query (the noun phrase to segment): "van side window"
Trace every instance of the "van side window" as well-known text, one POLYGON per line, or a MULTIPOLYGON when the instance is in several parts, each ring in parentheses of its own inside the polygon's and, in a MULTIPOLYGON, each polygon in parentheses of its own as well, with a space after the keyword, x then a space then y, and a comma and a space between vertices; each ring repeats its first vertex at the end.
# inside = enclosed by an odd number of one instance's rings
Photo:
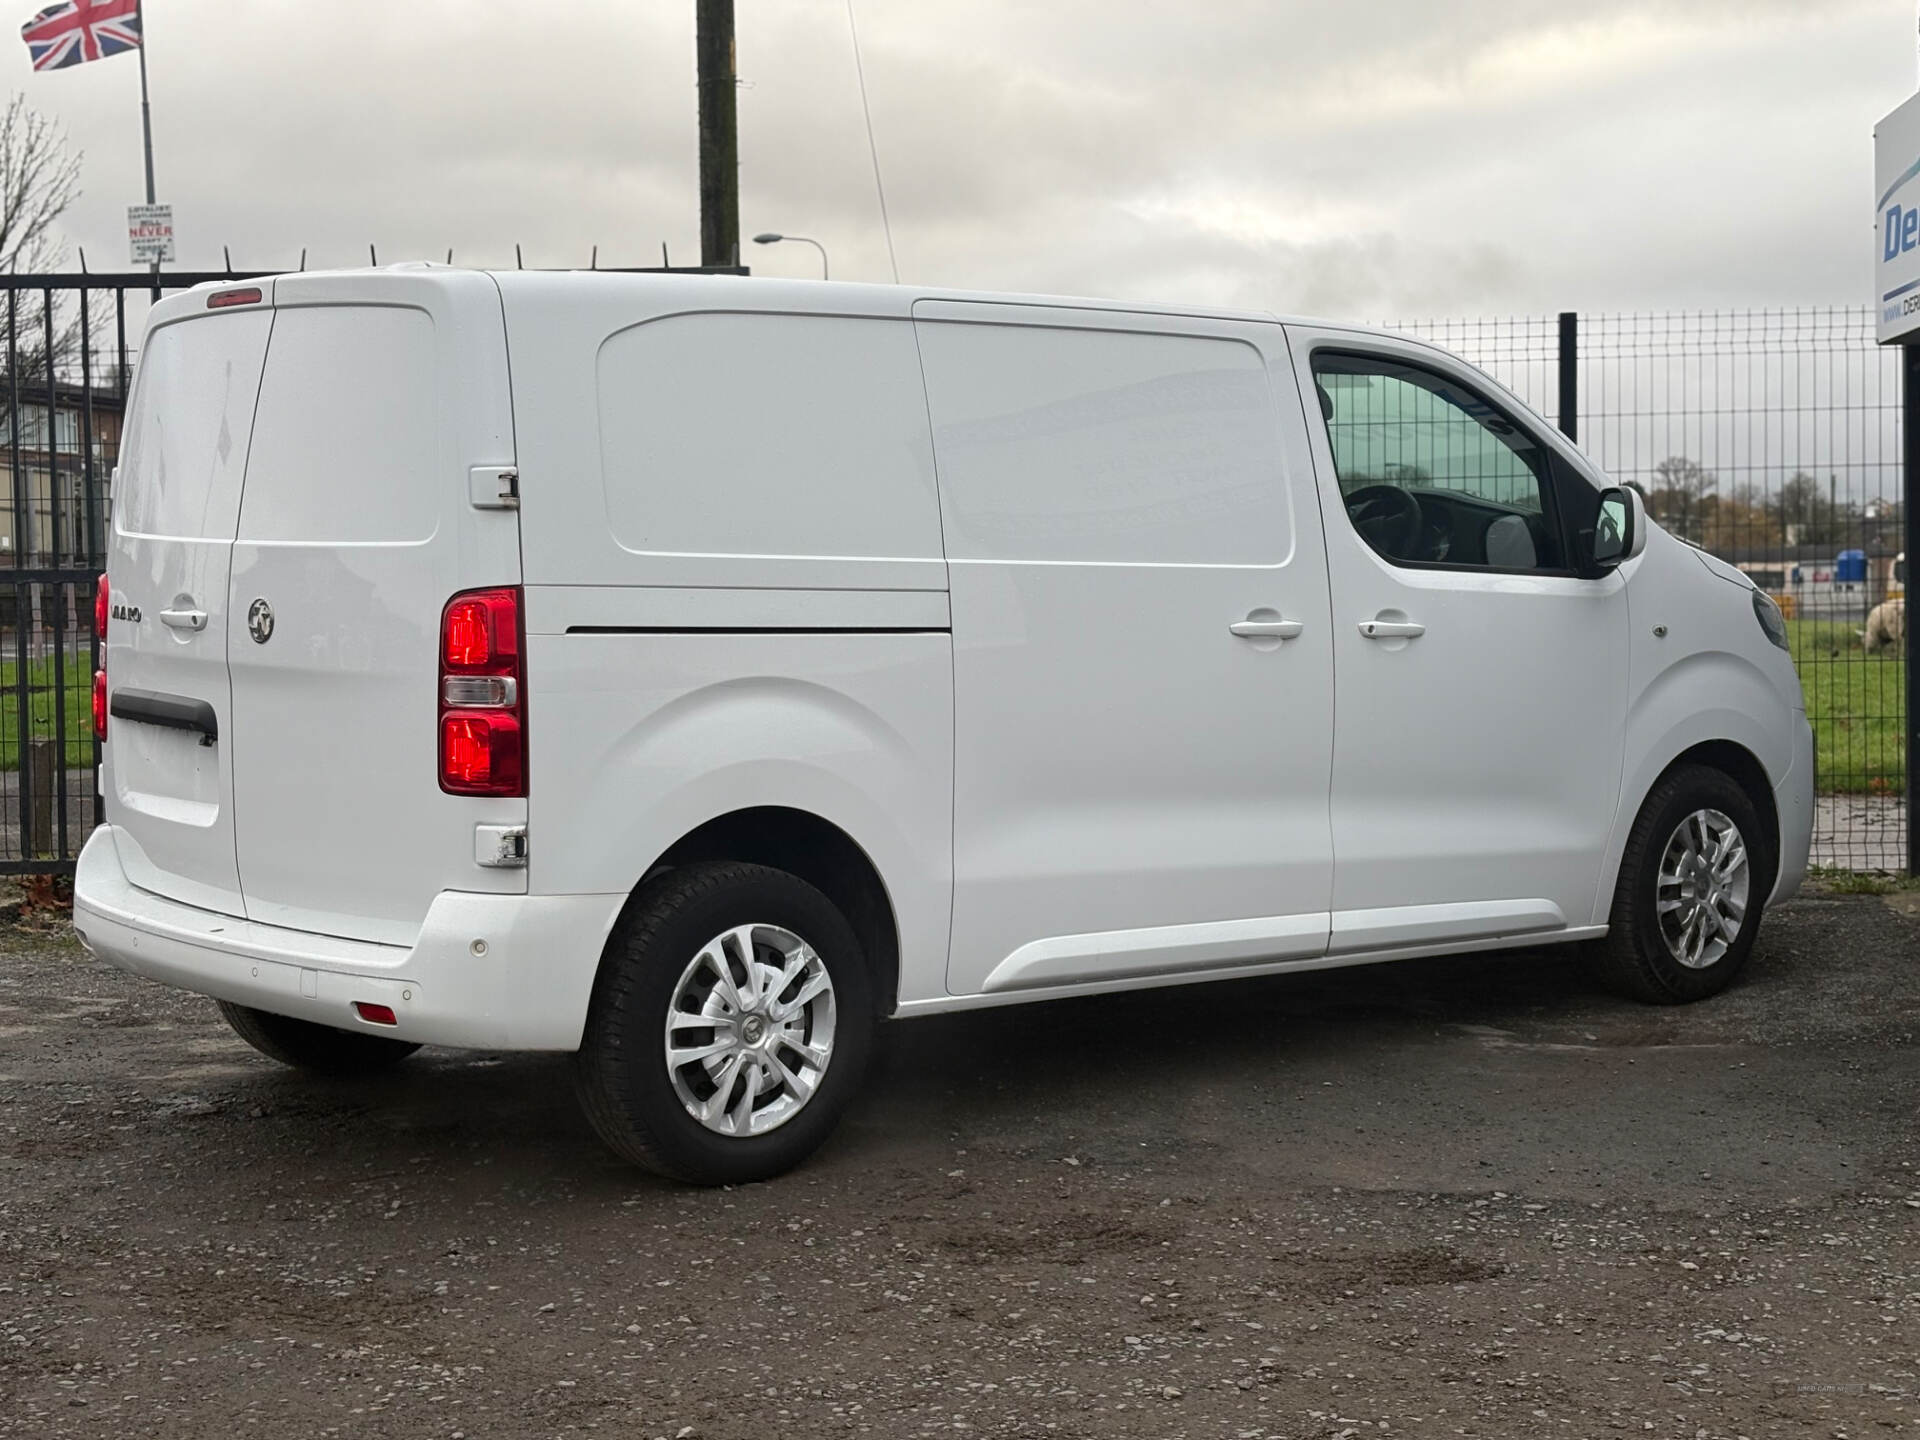
POLYGON ((1552 506, 1551 461, 1540 445, 1484 398, 1447 377, 1383 357, 1321 351, 1311 366, 1343 500, 1355 529, 1371 548, 1391 563, 1477 567, 1506 571, 1558 570, 1566 566, 1560 529, 1552 506))
POLYGON ((932 451, 912 327, 904 320, 799 314, 701 313, 662 317, 617 333, 603 344, 597 363, 603 475, 609 521, 616 541, 630 551, 652 554, 938 559, 941 543, 932 451))
POLYGON ((1279 564, 1292 553, 1291 512, 1270 379, 1259 351, 1240 340, 1102 329, 923 321, 919 329, 947 517, 946 542, 950 559, 1127 564, 1279 564))

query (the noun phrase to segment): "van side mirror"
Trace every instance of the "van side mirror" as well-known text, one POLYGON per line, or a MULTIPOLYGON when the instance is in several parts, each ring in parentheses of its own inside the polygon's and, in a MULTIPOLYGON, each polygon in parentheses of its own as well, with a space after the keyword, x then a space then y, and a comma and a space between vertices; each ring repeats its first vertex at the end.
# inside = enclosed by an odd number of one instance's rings
POLYGON ((1641 553, 1645 547, 1647 522, 1642 497, 1630 487, 1611 487, 1602 492, 1589 548, 1588 569, 1595 574, 1605 573, 1641 553))

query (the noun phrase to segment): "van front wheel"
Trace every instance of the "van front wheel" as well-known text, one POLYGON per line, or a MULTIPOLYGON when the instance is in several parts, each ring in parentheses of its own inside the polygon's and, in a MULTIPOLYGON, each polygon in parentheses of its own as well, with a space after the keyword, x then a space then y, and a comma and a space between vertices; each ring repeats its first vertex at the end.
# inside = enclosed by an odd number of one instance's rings
POLYGON ((1625 848, 1607 937, 1592 948, 1598 977, 1621 994, 1650 1003, 1684 1003, 1708 997, 1728 986, 1750 957, 1774 873, 1771 843, 1745 790, 1725 772, 1703 765, 1686 765, 1663 777, 1645 802, 1625 848))
POLYGON ((377 1073, 403 1060, 420 1048, 417 1044, 379 1036, 345 1030, 275 1014, 219 1000, 218 1007, 231 1028, 258 1051, 285 1065, 336 1078, 377 1073))
POLYGON ((802 1161, 826 1139, 863 1077, 875 1022, 870 982, 860 943, 848 921, 819 890, 787 872, 752 864, 719 861, 676 868, 644 884, 617 925, 602 961, 574 1074, 583 1109, 598 1134, 618 1155, 669 1177, 696 1184, 742 1183, 774 1177, 802 1161))

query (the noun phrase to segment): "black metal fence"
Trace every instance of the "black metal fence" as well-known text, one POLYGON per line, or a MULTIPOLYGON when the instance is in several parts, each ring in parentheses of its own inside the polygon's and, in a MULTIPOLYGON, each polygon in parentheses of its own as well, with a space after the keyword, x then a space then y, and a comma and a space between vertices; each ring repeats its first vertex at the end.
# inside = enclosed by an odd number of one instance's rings
MULTIPOLYGON (((0 321, 5 327, 0 378, 0 461, 6 476, 0 495, 0 873, 70 872, 78 849, 100 816, 91 698, 99 646, 92 627, 92 601, 104 554, 108 479, 116 462, 136 337, 150 299, 151 275, 0 276, 0 321)), ((170 288, 226 276, 172 275, 163 282, 170 288)))
POLYGON ((1748 311, 1574 315, 1435 321, 1402 326, 1471 360, 1562 426, 1617 481, 1639 486, 1662 526, 1737 566, 1781 603, 1816 736, 1815 864, 1853 870, 1901 871, 1907 868, 1906 667, 1903 482, 1899 353, 1875 344, 1873 311, 1863 306, 1748 311))
MULTIPOLYGON (((1905 677, 1909 648, 1905 624, 1899 355, 1876 346, 1868 307, 1700 313, 1575 315, 1430 321, 1403 326, 1467 357, 1563 426, 1617 480, 1639 486, 1664 526, 1746 570, 1785 610, 1817 740, 1816 864, 1890 872, 1906 868, 1905 677)), ((95 581, 103 563, 107 500, 138 338, 154 279, 143 274, 0 277, 5 371, 0 377, 0 459, 7 471, 0 497, 0 873, 66 872, 99 814, 90 701, 98 653, 90 617, 95 581)), ((248 277, 223 273, 162 275, 161 289, 248 277)))

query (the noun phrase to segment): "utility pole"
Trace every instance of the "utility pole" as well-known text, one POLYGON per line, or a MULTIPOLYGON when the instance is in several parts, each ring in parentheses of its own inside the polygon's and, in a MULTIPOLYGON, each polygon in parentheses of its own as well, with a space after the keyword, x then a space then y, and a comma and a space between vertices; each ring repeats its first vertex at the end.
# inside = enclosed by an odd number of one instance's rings
POLYGON ((739 213, 734 0, 696 0, 699 134, 699 178, 701 213, 701 263, 706 266, 739 265, 739 213))
MULTIPOLYGON (((156 204, 152 135, 148 94, 146 28, 144 6, 137 13, 140 30, 140 40, 138 51, 141 85, 141 112, 144 147, 146 204, 151 207, 156 204)), ((151 300, 156 303, 162 298, 159 286, 160 261, 156 259, 151 262, 150 271, 152 279, 151 300)))

